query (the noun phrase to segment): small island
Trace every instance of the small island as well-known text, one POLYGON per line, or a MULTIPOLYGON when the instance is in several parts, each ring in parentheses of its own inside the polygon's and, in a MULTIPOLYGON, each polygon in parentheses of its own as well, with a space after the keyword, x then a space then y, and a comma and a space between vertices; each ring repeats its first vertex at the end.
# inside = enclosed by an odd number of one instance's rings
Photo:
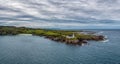
POLYGON ((51 40, 60 42, 68 44, 79 45, 85 44, 89 42, 87 41, 101 41, 105 40, 105 37, 102 35, 95 35, 93 31, 93 33, 89 33, 87 34, 83 32, 85 31, 80 31, 66 30, 56 30, 46 29, 32 28, 22 27, 8 26, 0 26, 0 34, 1 36, 4 35, 2 36, 7 35, 13 35, 26 34, 30 34, 43 37, 47 38, 51 40))

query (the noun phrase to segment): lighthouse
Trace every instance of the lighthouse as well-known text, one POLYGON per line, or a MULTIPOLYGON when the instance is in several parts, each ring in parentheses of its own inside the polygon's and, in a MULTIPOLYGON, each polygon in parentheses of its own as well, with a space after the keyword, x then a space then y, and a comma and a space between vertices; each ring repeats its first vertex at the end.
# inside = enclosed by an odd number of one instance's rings
POLYGON ((67 36, 67 38, 75 38, 74 32, 72 35, 67 36))

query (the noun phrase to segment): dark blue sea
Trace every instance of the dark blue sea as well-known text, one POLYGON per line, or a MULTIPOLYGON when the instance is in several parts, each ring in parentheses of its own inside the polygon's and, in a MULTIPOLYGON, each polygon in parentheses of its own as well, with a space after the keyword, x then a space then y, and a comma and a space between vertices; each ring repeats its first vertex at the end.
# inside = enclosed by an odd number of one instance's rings
POLYGON ((0 36, 0 64, 120 64, 120 30, 94 30, 106 36, 109 39, 106 41, 101 41, 97 42, 95 41, 90 41, 88 44, 81 46, 68 45, 63 43, 52 41, 43 37, 27 35, 23 35, 9 36, 0 36))

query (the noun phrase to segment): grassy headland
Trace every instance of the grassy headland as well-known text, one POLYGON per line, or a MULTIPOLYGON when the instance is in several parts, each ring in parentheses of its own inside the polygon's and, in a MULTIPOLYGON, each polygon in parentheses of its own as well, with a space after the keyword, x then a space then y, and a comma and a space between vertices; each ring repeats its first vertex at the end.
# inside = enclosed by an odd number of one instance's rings
POLYGON ((45 36, 43 37, 48 38, 52 40, 57 41, 63 42, 69 44, 73 44, 80 45, 84 43, 88 43, 86 42, 90 40, 96 41, 99 41, 104 40, 104 36, 103 35, 99 35, 87 34, 80 33, 80 31, 72 31, 68 30, 70 31, 66 30, 55 30, 43 29, 39 29, 31 28, 21 27, 7 26, 0 26, 0 35, 11 35, 26 34, 30 34, 40 36, 45 36))

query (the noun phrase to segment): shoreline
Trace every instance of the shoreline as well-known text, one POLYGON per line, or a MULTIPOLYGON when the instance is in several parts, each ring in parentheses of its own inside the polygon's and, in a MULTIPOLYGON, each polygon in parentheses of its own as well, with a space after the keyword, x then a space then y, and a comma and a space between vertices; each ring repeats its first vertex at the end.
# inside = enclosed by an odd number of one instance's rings
POLYGON ((95 35, 94 36, 95 32, 89 31, 83 32, 85 31, 76 31, 70 30, 72 31, 68 30, 70 31, 64 30, 54 30, 40 29, 29 28, 23 27, 15 27, 4 26, 0 27, 0 35, 31 35, 29 36, 33 35, 38 36, 43 36, 48 39, 55 41, 64 43, 69 44, 80 45, 88 43, 90 41, 104 41, 106 39, 105 36, 101 35, 95 35))

